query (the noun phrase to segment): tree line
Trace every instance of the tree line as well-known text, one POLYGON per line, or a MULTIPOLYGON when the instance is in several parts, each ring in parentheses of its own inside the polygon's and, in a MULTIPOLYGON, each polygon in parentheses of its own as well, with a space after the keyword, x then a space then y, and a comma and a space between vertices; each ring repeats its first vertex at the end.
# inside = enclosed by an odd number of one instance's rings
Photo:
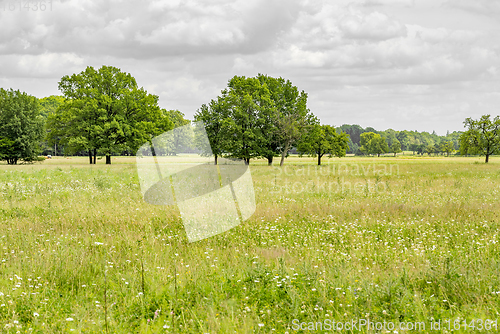
MULTIPOLYGON (((292 84, 290 80, 259 74, 255 77, 233 76, 221 94, 199 108, 194 115, 194 121, 203 122, 210 146, 204 145, 197 141, 195 132, 180 133, 172 138, 172 142, 165 146, 163 154, 174 155, 178 153, 178 147, 194 145, 197 151, 207 155, 213 155, 215 165, 220 157, 243 159, 247 165, 251 159, 262 158, 267 159, 269 166, 279 156, 281 166, 290 152, 317 157, 318 166, 325 155, 342 157, 349 153, 359 155, 377 155, 407 151, 419 154, 450 154, 457 151, 463 154, 484 154, 488 163, 489 156, 500 152, 499 116, 491 120, 488 114, 478 120, 466 119, 464 124, 468 131, 448 133, 444 136, 438 136, 435 132, 399 131, 392 130, 378 131, 370 127, 364 129, 358 125, 345 124, 339 127, 323 124, 307 107, 308 94, 292 84)), ((35 161, 40 154, 88 155, 90 164, 95 164, 97 158, 105 157, 106 163, 110 164, 112 155, 134 155, 143 142, 152 144, 152 138, 165 132, 191 123, 180 111, 161 109, 158 104, 159 97, 149 93, 139 86, 132 75, 112 66, 103 66, 97 70, 90 66, 80 73, 63 76, 58 84, 62 96, 52 96, 40 99, 18 90, 0 88, 0 159, 10 164, 35 161)))
POLYGON ((402 151, 411 151, 412 153, 421 155, 426 154, 444 154, 448 155, 456 151, 460 151, 460 137, 462 133, 459 131, 449 132, 444 136, 440 136, 435 133, 412 131, 405 130, 401 131, 390 129, 383 131, 378 131, 370 127, 364 129, 358 125, 351 125, 345 124, 339 127, 344 132, 350 135, 349 148, 348 153, 357 155, 370 154, 399 153, 402 151), (367 143, 367 138, 371 139, 373 135, 365 135, 365 142, 362 139, 364 133, 370 133, 377 134, 386 139, 386 145, 377 137, 373 143, 367 143))

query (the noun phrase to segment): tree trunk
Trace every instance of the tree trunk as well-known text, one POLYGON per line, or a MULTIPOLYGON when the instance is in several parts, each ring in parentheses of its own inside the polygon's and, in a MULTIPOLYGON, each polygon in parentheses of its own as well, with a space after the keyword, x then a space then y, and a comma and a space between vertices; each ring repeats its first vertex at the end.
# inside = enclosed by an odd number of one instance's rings
POLYGON ((396 157, 396 153, 394 153, 394 157, 396 157))
POLYGON ((109 164, 111 164, 111 155, 106 155, 106 162, 107 166, 109 164))
POLYGON ((218 163, 218 156, 216 153, 214 156, 214 165, 217 165, 218 163))
POLYGON ((268 161, 268 166, 272 166, 273 160, 273 156, 269 156, 271 157, 267 157, 268 161))
POLYGON ((321 156, 322 155, 318 154, 318 165, 321 165, 321 156))
POLYGON ((249 165, 250 158, 245 158, 244 157, 245 165, 249 165))
POLYGON ((88 152, 89 158, 89 163, 92 164, 92 151, 90 148, 88 152))
POLYGON ((281 157, 280 166, 283 166, 284 162, 284 160, 288 152, 289 148, 289 143, 287 143, 286 142, 285 147, 282 153, 281 157))
POLYGON ((93 154, 93 164, 96 164, 96 149, 94 149, 93 154))
POLYGON ((378 157, 380 157, 380 153, 378 153, 378 157))
POLYGON ((488 163, 489 159, 489 154, 486 154, 485 163, 488 163))

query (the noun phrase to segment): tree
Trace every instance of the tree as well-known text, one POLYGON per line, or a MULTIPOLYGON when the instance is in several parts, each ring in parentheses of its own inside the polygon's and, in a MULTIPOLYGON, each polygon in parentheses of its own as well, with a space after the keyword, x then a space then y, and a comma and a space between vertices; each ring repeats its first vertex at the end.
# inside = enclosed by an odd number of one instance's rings
POLYGON ((485 155, 485 163, 488 163, 490 155, 498 153, 500 150, 500 117, 497 116, 491 120, 489 115, 483 115, 480 119, 474 120, 471 118, 467 118, 464 122, 464 127, 469 129, 461 135, 460 140, 461 146, 460 144, 461 155, 470 153, 475 154, 485 155))
POLYGON ((409 150, 409 148, 411 144, 411 135, 409 131, 405 130, 401 131, 399 131, 396 135, 397 140, 399 141, 401 145, 401 149, 404 151, 405 150, 409 150))
POLYGON ((5 90, 0 87, 0 160, 6 160, 8 164, 17 164, 18 161, 30 162, 35 159, 40 149, 39 144, 43 137, 44 120, 41 115, 37 98, 27 94, 18 90, 5 90))
POLYGON ((379 134, 372 132, 368 132, 361 134, 360 139, 361 146, 360 150, 366 154, 377 154, 378 157, 380 154, 389 152, 389 148, 387 144, 386 139, 379 134))
POLYGON ((374 138, 370 141, 369 148, 369 149, 372 154, 377 154, 378 157, 380 157, 380 153, 381 154, 389 152, 389 148, 385 138, 378 134, 376 134, 374 138))
POLYGON ((429 156, 433 153, 435 152, 435 148, 434 145, 428 145, 427 147, 426 145, 425 151, 429 156))
POLYGON ((47 97, 46 97, 39 99, 38 99, 40 107, 40 115, 46 119, 47 118, 49 114, 55 113, 59 106, 64 103, 64 96, 52 95, 47 97))
POLYGON ((440 151, 445 152, 447 156, 448 157, 450 153, 452 153, 454 150, 454 144, 451 140, 449 141, 443 141, 440 145, 440 151))
MULTIPOLYGON (((56 112, 60 105, 62 105, 64 101, 64 97, 55 95, 50 96, 38 99, 40 107, 40 114, 44 119, 45 123, 50 114, 52 114, 56 112)), ((62 147, 59 144, 60 138, 53 138, 52 143, 49 148, 49 142, 48 142, 45 134, 45 137, 41 144, 42 148, 42 154, 46 155, 49 154, 56 156, 58 151, 61 151, 62 147)))
POLYGON ((351 139, 352 143, 358 145, 358 147, 361 146, 360 141, 360 135, 365 132, 367 132, 360 126, 356 124, 353 125, 343 124, 340 128, 342 131, 349 135, 350 139, 351 139))
POLYGON ((268 127, 271 132, 272 137, 268 144, 268 150, 267 154, 268 164, 272 165, 273 156, 281 154, 280 166, 284 165, 284 160, 292 146, 300 139, 304 129, 310 122, 311 113, 307 107, 307 94, 303 91, 299 92, 298 88, 292 84, 290 80, 286 80, 282 78, 274 78, 260 73, 257 77, 261 84, 266 86, 269 91, 271 100, 273 105, 270 107, 276 109, 266 114, 272 116, 267 120, 271 123, 268 127))
MULTIPOLYGON (((193 132, 191 127, 184 127, 192 122, 184 118, 184 114, 177 110, 162 110, 163 114, 173 123, 174 130, 171 136, 166 137, 167 142, 161 143, 161 145, 165 155, 170 155, 174 156, 178 154, 181 150, 192 145, 193 132)), ((157 154, 160 152, 156 152, 157 154)))
POLYGON ((425 144, 421 144, 417 146, 417 153, 423 156, 424 152, 425 154, 426 149, 426 145, 425 144))
POLYGON ((402 152, 401 148, 401 144, 400 144, 399 140, 395 139, 392 144, 390 148, 390 152, 395 154, 393 155, 396 156, 396 154, 402 152))
POLYGON ((360 135, 360 151, 366 154, 371 154, 370 145, 371 140, 375 137, 376 134, 373 132, 365 132, 360 135))
POLYGON ((309 126, 305 134, 299 142, 296 149, 302 154, 308 154, 312 156, 317 156, 318 165, 321 165, 321 158, 326 154, 330 154, 330 156, 334 156, 341 157, 345 156, 346 152, 349 148, 348 145, 349 137, 345 132, 337 133, 334 127, 329 125, 320 125, 319 122, 309 126))
POLYGON ((220 157, 225 153, 224 149, 227 138, 224 136, 228 133, 227 122, 229 115, 229 110, 227 106, 227 100, 222 97, 218 97, 216 100, 212 100, 209 104, 203 104, 197 111, 194 116, 195 122, 202 122, 204 126, 204 130, 200 127, 195 127, 195 146, 201 150, 203 156, 214 156, 214 164, 217 165, 219 156, 220 157), (205 132, 208 139, 209 143, 206 143, 205 132))
MULTIPOLYGON (((349 153, 351 153, 357 155, 359 152, 359 145, 355 143, 354 144, 349 136, 348 147, 349 145, 349 153)), ((342 131, 341 129, 340 131, 342 131)))
POLYGON ((228 109, 228 114, 226 120, 226 131, 225 149, 227 157, 242 159, 248 165, 251 158, 266 157, 269 149, 269 144, 273 138, 267 134, 273 132, 273 124, 268 120, 273 118, 273 113, 275 112, 268 88, 260 83, 259 79, 235 76, 228 82, 228 89, 223 91, 223 97, 226 101, 228 109))
POLYGON ((158 106, 158 96, 149 94, 142 88, 138 87, 136 81, 131 75, 111 66, 104 66, 97 70, 90 66, 80 73, 63 77, 59 83, 59 88, 65 99, 64 103, 52 114, 48 116, 49 140, 53 140, 57 137, 61 138, 61 143, 65 145, 67 153, 75 153, 83 150, 88 151, 90 164, 95 163, 97 154, 106 156, 106 164, 110 164, 112 152, 130 150, 135 151, 145 142, 151 143, 152 138, 172 128, 172 123, 158 106))
POLYGON ((409 150, 411 150, 414 156, 415 152, 416 150, 417 152, 418 148, 419 145, 415 143, 413 143, 409 145, 409 150))

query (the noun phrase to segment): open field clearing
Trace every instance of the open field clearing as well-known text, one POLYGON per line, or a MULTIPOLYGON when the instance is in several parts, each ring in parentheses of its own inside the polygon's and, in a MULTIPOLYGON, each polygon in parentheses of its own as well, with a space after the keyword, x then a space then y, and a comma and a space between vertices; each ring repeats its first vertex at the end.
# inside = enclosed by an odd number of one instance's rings
MULTIPOLYGON (((500 316, 500 161, 496 158, 486 165, 483 158, 403 157, 323 159, 323 166, 316 166, 313 158, 289 158, 283 167, 268 167, 264 160, 250 163, 258 208, 251 218, 228 232, 189 244, 176 206, 151 206, 143 201, 133 157, 113 158, 112 165, 89 165, 86 157, 56 158, 34 165, 0 166, 0 331, 7 333, 59 333, 63 332, 96 333, 294 333, 294 323, 324 322, 327 318, 345 323, 362 319, 373 322, 393 322, 397 326, 423 322, 426 332, 460 332, 475 332, 482 326, 484 332, 496 332, 495 322, 500 316), (431 331, 430 324, 440 319, 440 330, 431 331)), ((385 332, 359 327, 353 333, 385 332)), ((417 332, 395 328, 392 332, 417 332)))

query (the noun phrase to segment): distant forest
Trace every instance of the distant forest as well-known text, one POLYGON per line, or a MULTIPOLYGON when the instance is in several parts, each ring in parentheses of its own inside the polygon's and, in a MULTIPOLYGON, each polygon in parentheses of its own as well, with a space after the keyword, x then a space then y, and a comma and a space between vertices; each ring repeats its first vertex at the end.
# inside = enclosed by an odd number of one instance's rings
MULTIPOLYGON (((404 130, 400 131, 389 129, 382 131, 377 130, 371 127, 364 128, 356 124, 350 125, 346 123, 341 126, 336 128, 337 132, 343 132, 349 135, 349 149, 346 153, 350 154, 363 155, 361 149, 361 133, 372 132, 378 134, 385 138, 390 148, 396 140, 400 142, 402 151, 412 151, 413 154, 423 154, 428 153, 429 147, 436 147, 436 153, 440 153, 439 148, 442 143, 452 141, 455 151, 459 152, 460 146, 460 139, 461 131, 448 132, 445 136, 440 136, 435 133, 412 131, 404 130)), ((41 115, 45 118, 50 114, 54 112, 64 99, 62 96, 51 96, 39 99, 41 115)), ((54 147, 51 147, 45 142, 43 146, 43 154, 62 154, 62 150, 58 150, 58 152, 54 152, 54 147)), ((296 149, 292 149, 290 153, 297 153, 296 149)), ((85 155, 85 152, 80 152, 76 155, 85 155)))
POLYGON ((389 147, 391 147, 396 140, 400 142, 401 146, 401 150, 421 154, 428 153, 428 147, 435 147, 437 154, 442 143, 448 142, 452 142, 454 146, 454 150, 459 151, 460 145, 460 139, 461 131, 448 132, 445 136, 440 136, 435 133, 412 131, 404 130, 400 131, 389 129, 382 131, 378 131, 371 127, 363 128, 360 126, 355 124, 353 125, 345 124, 335 129, 346 133, 350 136, 349 143, 349 150, 347 153, 356 155, 363 154, 360 149, 361 147, 361 134, 363 133, 372 132, 380 135, 385 138, 389 147))

